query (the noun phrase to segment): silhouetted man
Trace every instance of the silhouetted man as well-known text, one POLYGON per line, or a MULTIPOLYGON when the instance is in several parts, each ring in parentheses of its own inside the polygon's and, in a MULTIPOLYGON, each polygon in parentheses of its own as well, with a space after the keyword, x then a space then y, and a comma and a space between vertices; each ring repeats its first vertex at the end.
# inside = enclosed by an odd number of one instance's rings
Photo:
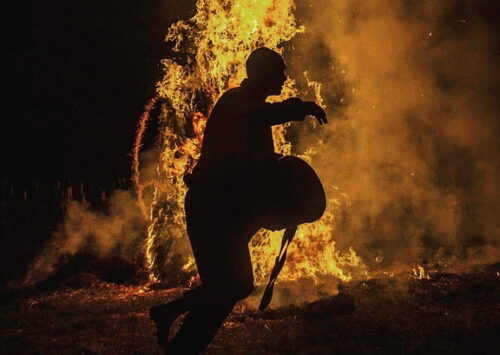
POLYGON ((268 96, 280 94, 285 80, 285 63, 279 54, 267 48, 259 48, 251 53, 246 62, 247 77, 240 86, 224 93, 211 112, 205 131, 201 156, 192 174, 186 177, 188 188, 185 203, 187 230, 202 283, 200 287, 187 292, 179 299, 167 304, 152 307, 150 313, 157 326, 159 344, 165 347, 169 353, 195 354, 201 352, 209 343, 236 303, 253 292, 253 273, 248 244, 253 235, 274 218, 266 207, 266 195, 271 192, 268 182, 268 173, 278 157, 274 150, 271 126, 291 121, 302 121, 308 115, 314 115, 321 124, 326 123, 326 116, 323 110, 313 102, 305 102, 295 97, 278 103, 269 103, 265 101, 268 96), (181 328, 169 344, 167 339, 171 323, 184 312, 188 313, 181 328))

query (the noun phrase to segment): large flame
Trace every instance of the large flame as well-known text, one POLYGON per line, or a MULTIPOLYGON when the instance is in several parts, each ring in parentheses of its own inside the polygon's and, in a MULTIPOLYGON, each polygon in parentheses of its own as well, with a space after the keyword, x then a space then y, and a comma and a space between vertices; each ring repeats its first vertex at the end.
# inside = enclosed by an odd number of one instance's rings
MULTIPOLYGON (((166 39, 174 44, 174 49, 178 54, 177 58, 163 60, 165 75, 157 85, 157 92, 161 105, 159 145, 160 149, 156 170, 156 176, 148 181, 139 175, 139 159, 135 160, 136 174, 135 179, 141 197, 148 186, 152 186, 149 200, 144 197, 149 207, 150 224, 145 248, 146 262, 153 279, 165 279, 179 277, 179 273, 191 273, 195 268, 186 233, 183 199, 187 190, 182 178, 194 165, 199 156, 206 119, 216 100, 228 89, 238 85, 245 77, 244 63, 250 52, 263 45, 281 53, 280 45, 290 40, 305 29, 297 25, 294 15, 294 2, 290 0, 198 0, 195 14, 190 20, 177 22, 169 28, 166 39)), ((350 279, 352 270, 360 265, 360 260, 352 249, 346 254, 339 253, 335 248, 332 230, 336 200, 330 200, 324 218, 314 223, 300 226, 288 253, 288 259, 279 280, 293 281, 305 277, 320 280, 322 276, 334 276, 344 281, 350 279)), ((250 243, 256 283, 263 284, 268 277, 281 243, 282 231, 275 232, 261 230, 250 243)), ((285 139, 286 126, 274 127, 275 150, 283 154, 291 154, 291 143, 285 139)), ((298 94, 293 80, 289 78, 279 100, 298 94)), ((321 105, 320 83, 308 81, 321 105)), ((308 153, 300 157, 315 165, 308 153)), ((138 132, 141 136, 144 129, 143 124, 138 132)), ((147 118, 146 113, 141 120, 142 125, 147 118)), ((136 144, 138 155, 139 138, 136 144)))

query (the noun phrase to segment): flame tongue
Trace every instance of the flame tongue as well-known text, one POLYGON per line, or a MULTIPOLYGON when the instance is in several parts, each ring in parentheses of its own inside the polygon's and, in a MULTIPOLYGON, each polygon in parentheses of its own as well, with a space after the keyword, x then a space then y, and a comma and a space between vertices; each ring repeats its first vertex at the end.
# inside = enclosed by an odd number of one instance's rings
MULTIPOLYGON (((184 65, 168 58, 162 61, 166 75, 157 85, 157 94, 163 102, 160 120, 159 158, 155 176, 148 181, 140 181, 139 187, 149 184, 154 186, 150 194, 150 217, 151 221, 145 246, 147 266, 151 271, 152 278, 166 279, 178 276, 180 272, 194 272, 194 264, 185 230, 184 219, 184 199, 186 188, 181 177, 193 167, 200 154, 202 135, 208 113, 222 93, 231 87, 237 86, 245 77, 244 63, 250 52, 257 47, 264 46, 280 51, 279 44, 290 40, 304 28, 297 26, 293 13, 295 3, 290 0, 227 0, 223 1, 198 0, 196 14, 190 20, 177 22, 169 28, 166 39, 174 43, 174 50, 185 56, 184 65)), ((343 280, 348 280, 352 277, 342 268, 346 266, 356 267, 360 261, 352 249, 346 256, 336 251, 332 233, 334 203, 330 201, 322 219, 314 223, 300 226, 288 253, 288 260, 279 279, 292 281, 304 277, 320 278, 324 275, 333 275, 343 280)), ((281 233, 262 230, 252 239, 251 248, 255 279, 258 284, 264 284, 270 272, 281 243, 281 233)), ((284 154, 291 154, 291 143, 285 140, 286 125, 274 129, 275 151, 284 154)), ((297 95, 293 80, 288 79, 279 100, 297 95)), ((302 156, 305 160, 310 161, 310 156, 302 156)), ((316 90, 319 94, 319 85, 316 90)))

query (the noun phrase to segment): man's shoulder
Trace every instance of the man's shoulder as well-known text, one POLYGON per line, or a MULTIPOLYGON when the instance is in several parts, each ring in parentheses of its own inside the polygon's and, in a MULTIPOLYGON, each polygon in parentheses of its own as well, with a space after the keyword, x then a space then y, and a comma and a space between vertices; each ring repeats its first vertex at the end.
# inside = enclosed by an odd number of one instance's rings
POLYGON ((221 96, 217 101, 210 115, 209 122, 217 121, 218 123, 221 119, 224 121, 228 118, 240 114, 240 110, 245 104, 245 99, 240 87, 236 87, 228 90, 221 95, 221 96))
POLYGON ((244 99, 245 94, 241 87, 237 87, 227 90, 219 99, 219 101, 229 101, 240 100, 244 99))
POLYGON ((215 106, 213 112, 212 110, 212 115, 218 115, 222 112, 225 116, 231 112, 234 112, 241 108, 241 107, 245 105, 246 100, 241 88, 237 87, 228 90, 218 99, 215 106))

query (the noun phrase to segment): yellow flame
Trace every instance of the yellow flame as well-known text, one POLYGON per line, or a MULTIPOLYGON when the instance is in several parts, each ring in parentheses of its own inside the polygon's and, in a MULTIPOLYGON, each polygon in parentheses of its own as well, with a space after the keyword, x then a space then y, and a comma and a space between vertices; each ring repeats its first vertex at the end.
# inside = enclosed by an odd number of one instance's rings
POLYGON ((425 269, 423 266, 419 265, 417 267, 412 269, 412 274, 411 276, 416 279, 431 279, 430 275, 429 274, 425 269))
MULTIPOLYGON (((290 40, 305 29, 295 23, 293 0, 198 0, 195 14, 190 20, 177 22, 169 28, 166 39, 173 42, 180 59, 166 59, 162 61, 165 72, 163 79, 157 84, 157 94, 162 105, 160 119, 160 152, 149 215, 151 220, 145 245, 146 265, 150 270, 153 279, 170 277, 180 270, 192 272, 195 266, 187 240, 184 218, 184 198, 186 190, 182 177, 191 170, 199 156, 206 118, 217 99, 228 89, 238 85, 245 77, 244 63, 251 51, 263 45, 281 52, 279 45, 290 40)), ((279 279, 292 281, 304 277, 319 279, 325 275, 333 275, 344 281, 352 279, 350 272, 362 263, 352 248, 345 255, 336 250, 332 230, 336 201, 331 200, 321 221, 300 226, 288 253, 288 260, 279 279)), ((275 232, 260 230, 250 244, 256 283, 261 284, 266 281, 280 247, 282 231, 275 232)), ((287 125, 273 127, 276 151, 282 154, 291 154, 291 143, 284 139, 287 125)), ((288 79, 278 100, 298 95, 294 80, 288 79)), ((322 104, 320 83, 307 81, 314 90, 318 101, 322 104)), ((309 149, 301 158, 310 161, 313 150, 309 149)))

